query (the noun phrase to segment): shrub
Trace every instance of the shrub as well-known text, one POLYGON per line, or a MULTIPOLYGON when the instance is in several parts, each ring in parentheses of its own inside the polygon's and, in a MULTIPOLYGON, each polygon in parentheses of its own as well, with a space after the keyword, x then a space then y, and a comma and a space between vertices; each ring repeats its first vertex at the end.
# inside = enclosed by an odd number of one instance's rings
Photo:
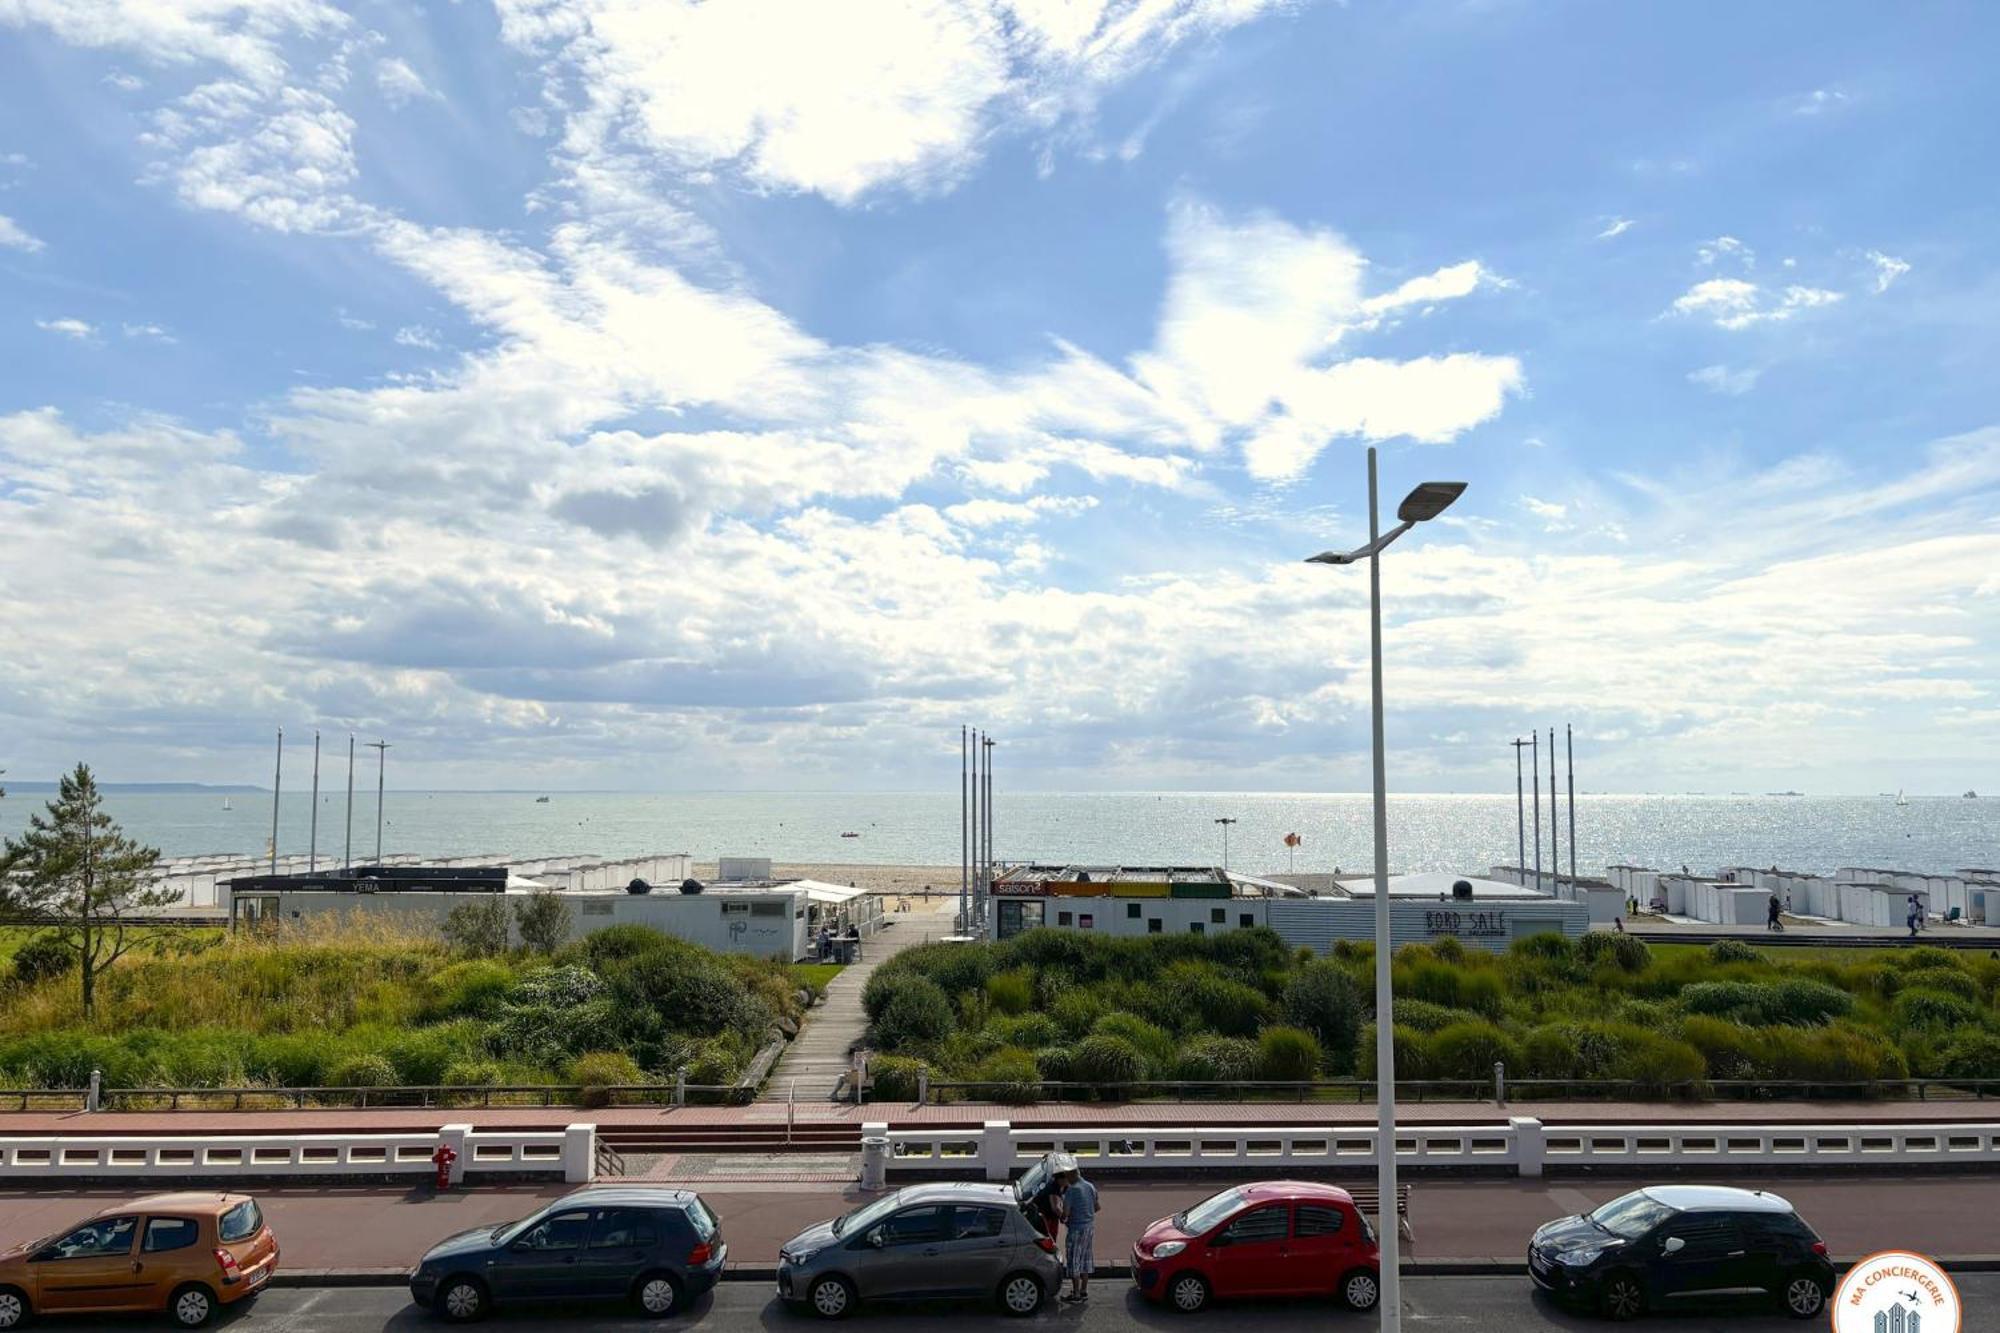
POLYGON ((1281 1007, 1289 1023, 1314 1035, 1333 1063, 1343 1068, 1350 1064, 1362 1021, 1363 1005, 1361 987, 1345 969, 1329 961, 1312 961, 1298 970, 1285 988, 1281 1007))
POLYGON ((22 985, 33 986, 67 974, 78 966, 78 954, 57 934, 45 932, 32 936, 19 947, 13 958, 13 975, 22 985))
POLYGON ((331 1086, 361 1088, 391 1087, 397 1083, 396 1069, 387 1058, 378 1054, 363 1054, 350 1057, 335 1065, 330 1072, 331 1086))
POLYGON ((1086 1038, 1074 1048, 1071 1073, 1076 1081, 1093 1084, 1103 1091, 1122 1091, 1126 1086, 1145 1078, 1146 1058, 1129 1041, 1117 1036, 1098 1034, 1086 1038))
POLYGON ((1956 996, 1969 1002, 1977 1002, 1981 996, 1979 982, 1961 970, 1931 967, 1906 972, 1903 978, 1903 986, 1907 989, 1921 989, 1956 996))
MULTIPOLYGON (((906 950, 895 958, 890 966, 930 979, 949 996, 958 996, 982 991, 987 979, 995 969, 995 949, 989 946, 933 943, 906 950)), ((1035 931, 1009 942, 1016 945, 1034 935, 1071 935, 1075 932, 1035 931)))
POLYGON ((957 1025, 954 1010, 944 991, 935 983, 923 977, 914 977, 894 989, 891 999, 872 1029, 876 1044, 887 1050, 927 1050, 951 1035, 957 1025))
POLYGON ((1164 1029, 1129 1013, 1115 1012, 1102 1017, 1093 1029, 1094 1034, 1119 1038, 1130 1044, 1145 1060, 1149 1074, 1162 1076, 1173 1067, 1178 1048, 1175 1038, 1164 1029))
POLYGON ((692 946, 653 927, 625 922, 591 932, 562 950, 557 962, 584 967, 602 975, 610 965, 619 961, 657 952, 687 953, 696 951, 692 946))
POLYGON ((1453 1024, 1429 1036, 1424 1043, 1431 1078, 1491 1080, 1495 1062, 1503 1062, 1516 1069, 1521 1062, 1517 1048, 1494 1024, 1483 1022, 1453 1024))
POLYGON ((454 1063, 446 1068, 441 1081, 444 1085, 456 1087, 491 1087, 501 1085, 505 1080, 504 1070, 497 1062, 487 1059, 466 1059, 454 1063))
POLYGON ((1006 1015, 1021 1015, 1032 1007, 1034 999, 1033 975, 1024 968, 990 976, 985 983, 985 994, 995 1012, 1006 1015))
POLYGON ((1174 1068, 1175 1078, 1206 1082, 1235 1082, 1258 1078, 1259 1044, 1246 1038, 1211 1036, 1195 1037, 1182 1048, 1174 1068))
POLYGON ((1446 1007, 1470 1010, 1489 1018, 1499 1018, 1504 1007, 1505 987, 1498 973, 1439 962, 1420 955, 1405 961, 1399 957, 1394 984, 1398 993, 1446 1007))
POLYGON ((884 1055, 871 1057, 868 1066, 868 1075, 873 1095, 882 1100, 915 1102, 918 1096, 920 1076, 932 1073, 929 1065, 917 1058, 884 1055))
POLYGON ((1975 1005, 1960 996, 1928 988, 1912 987, 1899 992, 1891 1006, 1891 1026, 1900 1033, 1927 1029, 1942 1032, 1975 1025, 1978 1020, 1978 1011, 1975 1005))
POLYGON ((462 1021, 410 1029, 385 1029, 376 1037, 376 1029, 364 1029, 349 1033, 349 1040, 362 1040, 373 1046, 396 1070, 396 1082, 408 1085, 435 1085, 441 1083, 445 1069, 455 1061, 484 1052, 483 1029, 476 1021, 462 1021))
POLYGON ((995 1086, 978 1089, 976 1094, 1008 1105, 1029 1105, 1039 1099, 1041 1074, 1034 1058, 1029 1052, 1012 1046, 995 1052, 967 1071, 965 1082, 995 1086))
POLYGON ((1051 1012, 1055 1021, 1067 1037, 1074 1039, 1087 1035, 1104 1012, 1104 1005, 1095 994, 1081 989, 1064 992, 1055 1002, 1051 1012))
POLYGON ((1514 1065, 1509 1065, 1510 1077, 1564 1079, 1607 1079, 1615 1076, 1619 1065, 1621 1050, 1616 1036, 1602 1024, 1588 1022, 1548 1024, 1534 1028, 1520 1044, 1518 1075, 1514 1065))
POLYGON ((1224 1035, 1251 1036, 1260 1028, 1270 1006, 1261 991, 1227 977, 1212 965, 1186 962, 1168 966, 1151 992, 1157 997, 1153 1015, 1163 1024, 1184 1032, 1210 1030, 1224 1035))
POLYGON ((1765 1075, 1768 1046, 1756 1029, 1708 1016, 1694 1016, 1686 1019, 1682 1025, 1682 1038, 1702 1055, 1707 1077, 1718 1079, 1754 1079, 1765 1075))
POLYGON ((1646 1029, 1623 1025, 1609 1025, 1607 1033, 1619 1048, 1611 1076, 1632 1081, 1647 1090, 1661 1092, 1679 1089, 1682 1085, 1699 1084, 1706 1074, 1706 1066, 1699 1051, 1685 1041, 1664 1036, 1646 1029))
POLYGON ((1979 1079, 2000 1079, 2000 1036, 1983 1031, 1961 1033, 1945 1047, 1939 1062, 1939 1072, 1947 1078, 1979 1079))
POLYGON ((1455 1023, 1481 1020, 1481 1015, 1468 1010, 1450 1008, 1423 1000, 1399 998, 1394 1001, 1394 1016, 1396 1025, 1422 1033, 1432 1033, 1455 1023))
POLYGON ((640 1084, 647 1081, 644 1073, 629 1055, 620 1052, 598 1051, 577 1056, 568 1069, 568 1082, 581 1086, 580 1105, 590 1108, 606 1107, 613 1100, 612 1087, 640 1084))
POLYGON ((1634 935, 1618 932, 1593 931, 1585 934, 1578 943, 1577 956, 1587 966, 1594 967, 1608 962, 1624 973, 1638 973, 1644 971, 1651 961, 1650 950, 1643 940, 1634 935))
POLYGON ((1074 1079, 1074 1053, 1072 1048, 1064 1045, 1052 1045, 1036 1049, 1034 1057, 1042 1078, 1046 1081, 1070 1081, 1074 1079))
POLYGON ((455 953, 471 958, 494 957, 505 953, 508 949, 509 916, 501 895, 489 895, 478 901, 464 902, 451 909, 441 926, 442 933, 448 945, 455 953))
POLYGON ((668 1030, 699 1036, 734 1032, 752 1039, 761 1039, 775 1017, 765 1000, 749 992, 717 957, 700 953, 684 955, 657 950, 624 959, 610 965, 605 979, 620 1007, 650 1009, 668 1030))
POLYGON ((1014 1018, 1000 1017, 988 1021, 984 1029, 1001 1043, 1031 1049, 1060 1042, 1064 1032, 1056 1020, 1045 1014, 1029 1013, 1014 1018))
POLYGON ((1317 1076, 1323 1060, 1320 1042, 1310 1033, 1298 1028, 1282 1026, 1271 1026, 1264 1029, 1257 1039, 1258 1073, 1262 1079, 1283 1082, 1311 1080, 1317 1076))
POLYGON ((1765 958, 1760 951, 1739 940, 1725 939, 1710 946, 1706 953, 1709 961, 1718 964, 1745 963, 1761 963, 1765 958))
POLYGON ((573 920, 570 907, 561 895, 553 891, 538 891, 517 898, 513 907, 515 925, 524 947, 536 953, 553 954, 565 944, 571 933, 573 920))
POLYGON ((1678 999, 1688 1013, 1729 1018, 1744 1024, 1759 1026, 1782 1024, 1813 1027, 1850 1013, 1854 1005, 1853 997, 1842 989, 1817 981, 1795 977, 1773 984, 1733 981, 1697 983, 1683 988, 1678 999))
POLYGON ((423 986, 423 1016, 427 1018, 474 1017, 490 1018, 497 1015, 516 982, 515 973, 503 963, 487 959, 471 959, 452 964, 425 979, 423 986))
MULTIPOLYGON (((1392 1037, 1396 1079, 1400 1081, 1431 1078, 1424 1034, 1399 1023, 1394 1027, 1392 1037)), ((1364 1026, 1356 1051, 1354 1075, 1362 1079, 1374 1079, 1376 1075, 1376 1028, 1374 1024, 1364 1026)))

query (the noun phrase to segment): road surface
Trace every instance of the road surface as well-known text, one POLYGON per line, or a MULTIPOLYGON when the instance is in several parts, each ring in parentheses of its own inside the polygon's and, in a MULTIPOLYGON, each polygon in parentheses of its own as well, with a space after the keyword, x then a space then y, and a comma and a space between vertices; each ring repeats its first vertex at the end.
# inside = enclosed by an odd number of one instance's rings
MULTIPOLYGON (((1226 1305, 1199 1317, 1178 1316, 1139 1301, 1128 1281, 1097 1282, 1085 1308, 1058 1306, 1027 1322, 968 1307, 932 1306, 864 1311, 842 1327, 920 1333, 949 1319, 955 1331, 1057 1329, 1065 1333, 1125 1333, 1206 1329, 1253 1330, 1257 1333, 1372 1331, 1376 1321, 1324 1303, 1296 1302, 1226 1305)), ((1522 1278, 1434 1278, 1406 1279, 1405 1326, 1413 1333, 1530 1333, 1540 1330, 1605 1329, 1609 1324, 1553 1307, 1522 1278)), ((223 1315, 214 1327, 234 1333, 414 1333, 447 1327, 411 1305, 405 1291, 388 1288, 276 1288, 262 1295, 248 1311, 223 1315)), ((551 1310, 503 1312, 479 1327, 528 1333, 580 1333, 610 1328, 777 1332, 828 1327, 775 1301, 768 1284, 732 1281, 665 1324, 641 1319, 609 1306, 600 1311, 551 1310)), ((1639 1325, 1679 1333, 1822 1333, 1824 1321, 1791 1321, 1750 1302, 1660 1316, 1639 1325)), ((1957 1281, 1967 1312, 1964 1333, 2000 1333, 2000 1274, 1968 1274, 1957 1281)), ((158 1324, 155 1319, 52 1320, 47 1328, 136 1330, 158 1324)))

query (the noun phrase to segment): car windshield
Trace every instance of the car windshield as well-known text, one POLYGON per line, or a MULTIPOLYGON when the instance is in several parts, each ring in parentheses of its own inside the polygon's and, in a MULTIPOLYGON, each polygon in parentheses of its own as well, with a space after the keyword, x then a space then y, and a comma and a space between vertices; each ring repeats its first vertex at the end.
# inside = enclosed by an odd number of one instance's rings
POLYGON ((1205 1233, 1235 1211, 1242 1201, 1242 1191, 1237 1187, 1217 1194, 1178 1215, 1173 1219, 1177 1228, 1183 1232, 1191 1235, 1205 1233))
POLYGON ((833 1223, 834 1235, 844 1235, 851 1229, 865 1230, 893 1212, 899 1203, 899 1194, 891 1194, 850 1212, 833 1223))
POLYGON ((1638 1239, 1677 1211, 1640 1191, 1609 1202, 1588 1215, 1588 1219, 1604 1230, 1625 1239, 1638 1239))

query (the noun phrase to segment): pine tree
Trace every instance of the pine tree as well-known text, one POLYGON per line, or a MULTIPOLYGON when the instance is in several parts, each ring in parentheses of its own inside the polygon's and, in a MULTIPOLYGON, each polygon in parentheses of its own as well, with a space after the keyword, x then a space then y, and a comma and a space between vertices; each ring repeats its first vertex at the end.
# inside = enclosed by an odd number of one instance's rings
POLYGON ((102 808, 102 799, 88 766, 80 763, 72 774, 61 777, 57 795, 18 838, 7 838, 0 850, 0 912, 37 923, 75 955, 79 965, 82 1009, 86 1019, 93 1014, 97 974, 114 964, 143 938, 132 931, 134 914, 178 902, 178 893, 153 882, 159 852, 128 837, 102 808))

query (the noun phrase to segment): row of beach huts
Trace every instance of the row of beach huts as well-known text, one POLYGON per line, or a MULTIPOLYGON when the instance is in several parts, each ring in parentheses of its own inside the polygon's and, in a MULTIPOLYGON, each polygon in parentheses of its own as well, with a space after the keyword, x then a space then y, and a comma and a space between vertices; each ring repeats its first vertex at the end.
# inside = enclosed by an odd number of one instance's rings
POLYGON ((1646 910, 1721 925, 1756 925, 1766 922, 1769 901, 1774 895, 1788 915, 1873 927, 1903 927, 1914 895, 1926 920, 1979 924, 2000 924, 2000 869, 1964 868, 1948 875, 1869 867, 1842 867, 1829 876, 1771 868, 1736 866, 1722 868, 1714 876, 1629 865, 1611 865, 1605 875, 1611 886, 1646 910))

